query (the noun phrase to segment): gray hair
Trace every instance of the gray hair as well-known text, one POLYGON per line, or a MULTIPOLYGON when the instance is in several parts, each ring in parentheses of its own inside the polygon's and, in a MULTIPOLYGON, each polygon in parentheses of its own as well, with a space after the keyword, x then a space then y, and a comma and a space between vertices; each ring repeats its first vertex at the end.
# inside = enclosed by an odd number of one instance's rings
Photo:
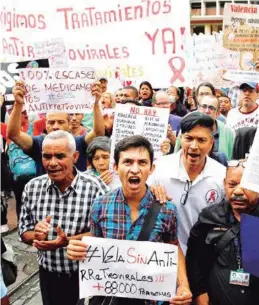
POLYGON ((76 151, 76 143, 74 138, 69 132, 61 130, 55 130, 57 131, 53 131, 46 135, 43 141, 42 146, 43 147, 46 143, 46 141, 51 140, 57 140, 66 139, 68 143, 69 150, 73 153, 76 151))
POLYGON ((163 90, 159 90, 158 92, 157 90, 154 101, 155 103, 159 98, 161 95, 167 97, 172 104, 174 101, 172 101, 172 96, 170 96, 167 92, 163 90))
POLYGON ((108 152, 110 152, 111 148, 111 141, 108 137, 104 136, 99 136, 92 140, 87 149, 87 152, 88 160, 92 166, 94 166, 93 165, 92 161, 95 154, 98 149, 108 152))

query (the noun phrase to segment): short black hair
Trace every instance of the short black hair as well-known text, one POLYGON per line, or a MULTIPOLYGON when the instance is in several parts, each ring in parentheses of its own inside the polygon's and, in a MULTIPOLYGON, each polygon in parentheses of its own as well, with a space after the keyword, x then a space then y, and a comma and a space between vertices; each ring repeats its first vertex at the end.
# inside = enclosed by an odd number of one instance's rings
POLYGON ((122 104, 133 104, 137 106, 142 106, 137 100, 133 99, 126 99, 124 100, 123 100, 119 103, 122 104))
POLYGON ((124 89, 128 89, 133 91, 134 93, 135 98, 137 99, 139 95, 138 92, 137 88, 133 86, 126 86, 121 89, 123 90, 124 89))
POLYGON ((120 153, 127 150, 131 148, 137 148, 139 147, 147 149, 148 152, 150 157, 150 161, 151 165, 153 164, 154 156, 154 151, 152 145, 147 138, 144 137, 139 135, 135 135, 133 136, 127 137, 121 140, 117 143, 115 147, 114 156, 115 164, 118 165, 120 156, 120 153))
POLYGON ((211 133, 213 130, 214 120, 208 115, 195 111, 185 116, 182 120, 180 125, 181 131, 182 135, 183 134, 190 131, 197 126, 205 127, 209 129, 210 129, 211 133))
POLYGON ((204 82, 200 83, 196 90, 195 94, 197 98, 199 91, 200 87, 204 86, 205 87, 209 87, 211 89, 212 93, 212 95, 216 95, 216 91, 213 85, 209 82, 204 82))

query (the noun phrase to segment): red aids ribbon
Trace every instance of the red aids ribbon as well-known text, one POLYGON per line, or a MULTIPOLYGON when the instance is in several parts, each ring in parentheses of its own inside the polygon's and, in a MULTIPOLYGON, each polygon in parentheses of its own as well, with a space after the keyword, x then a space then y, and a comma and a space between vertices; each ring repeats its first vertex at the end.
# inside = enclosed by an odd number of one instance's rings
POLYGON ((181 57, 176 56, 168 60, 168 63, 170 67, 173 72, 173 75, 170 81, 171 85, 172 84, 178 79, 182 82, 186 81, 185 80, 182 74, 183 71, 185 67, 185 60, 181 57), (176 68, 174 62, 176 61, 180 62, 180 68, 178 69, 176 68))

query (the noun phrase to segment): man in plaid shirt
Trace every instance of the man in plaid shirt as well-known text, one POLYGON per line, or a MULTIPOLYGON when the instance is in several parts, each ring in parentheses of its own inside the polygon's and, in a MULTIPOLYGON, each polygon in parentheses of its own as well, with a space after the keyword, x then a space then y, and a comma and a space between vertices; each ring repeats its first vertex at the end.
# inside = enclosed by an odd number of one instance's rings
MULTIPOLYGON (((91 209, 91 234, 96 237, 131 240, 137 240, 144 222, 144 219, 154 200, 149 188, 146 184, 147 177, 154 171, 153 158, 153 150, 152 146, 148 140, 141 136, 132 136, 121 140, 116 146, 114 155, 115 163, 115 169, 119 176, 123 186, 96 199, 91 209)), ((148 241, 159 242, 167 242, 179 246, 178 275, 178 287, 176 295, 170 302, 172 304, 181 304, 185 305, 190 304, 192 295, 190 291, 185 268, 185 261, 184 256, 178 242, 177 233, 177 214, 175 205, 168 200, 161 208, 148 241), (162 239, 166 234, 166 240, 162 239)), ((87 246, 83 242, 71 239, 67 249, 68 258, 72 260, 84 260, 87 246)), ((156 304, 156 302, 148 300, 134 300, 134 304, 156 304)), ((122 299, 119 304, 132 304, 133 299, 122 299)))
POLYGON ((71 134, 65 131, 58 130, 50 133, 46 136, 43 142, 42 155, 42 162, 47 174, 31 180, 25 187, 23 195, 23 203, 19 225, 19 234, 21 238, 25 243, 32 244, 38 249, 38 257, 41 292, 44 305, 62 305, 67 304, 72 305, 76 305, 79 298, 78 273, 78 267, 77 263, 67 259, 65 249, 70 239, 80 239, 85 235, 89 234, 90 226, 90 208, 95 198, 106 193, 107 188, 100 178, 84 174, 80 172, 75 168, 74 164, 77 160, 79 154, 76 150, 76 146, 74 138, 71 134))

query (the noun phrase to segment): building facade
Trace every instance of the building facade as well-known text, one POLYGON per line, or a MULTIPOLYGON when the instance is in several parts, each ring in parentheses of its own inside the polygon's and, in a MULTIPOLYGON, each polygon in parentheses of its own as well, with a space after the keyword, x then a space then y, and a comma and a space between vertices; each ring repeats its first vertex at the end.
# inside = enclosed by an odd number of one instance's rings
POLYGON ((191 32, 197 34, 202 33, 206 34, 210 34, 213 32, 218 32, 222 30, 223 18, 223 11, 225 3, 252 4, 259 5, 259 1, 255 1, 249 0, 246 1, 242 0, 223 0, 225 1, 217 0, 190 0, 191 10, 191 32))

